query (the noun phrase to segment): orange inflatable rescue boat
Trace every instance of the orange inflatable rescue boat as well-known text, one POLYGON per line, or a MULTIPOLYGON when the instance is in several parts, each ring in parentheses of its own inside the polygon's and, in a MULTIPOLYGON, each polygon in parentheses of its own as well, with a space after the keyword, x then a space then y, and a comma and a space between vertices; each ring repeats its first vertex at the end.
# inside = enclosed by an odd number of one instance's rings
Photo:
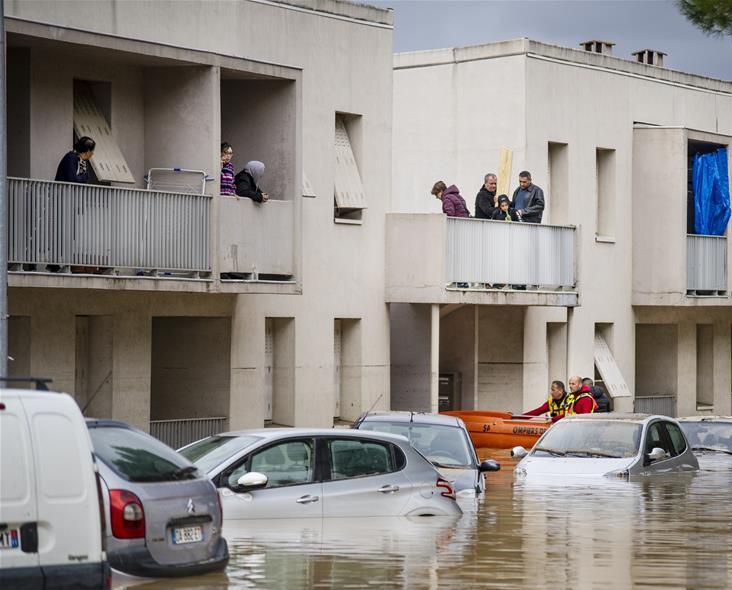
POLYGON ((520 445, 529 450, 540 437, 551 425, 551 420, 546 417, 540 417, 516 415, 506 412, 495 412, 475 410, 466 410, 462 411, 447 411, 441 413, 461 418, 465 423, 475 448, 494 448, 507 449, 520 445))

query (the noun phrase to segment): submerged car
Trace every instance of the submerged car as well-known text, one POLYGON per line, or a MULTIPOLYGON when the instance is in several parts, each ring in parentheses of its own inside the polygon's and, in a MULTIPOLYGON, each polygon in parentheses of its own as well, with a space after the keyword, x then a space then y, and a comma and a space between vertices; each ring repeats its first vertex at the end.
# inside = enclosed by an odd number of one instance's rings
POLYGON ((222 517, 218 494, 211 481, 183 456, 150 435, 119 421, 87 419, 87 425, 98 464, 107 524, 107 549, 109 564, 115 569, 132 575, 150 577, 168 577, 200 574, 225 569, 229 558, 227 543, 221 534, 222 517))
POLYGON ((366 413, 354 422, 353 427, 360 430, 381 432, 405 436, 418 451, 428 459, 455 488, 458 493, 464 490, 473 490, 477 493, 485 492, 484 472, 500 470, 500 465, 494 460, 479 461, 464 422, 459 418, 452 416, 414 412, 396 412, 380 412, 366 413))
POLYGON ((691 416, 677 419, 689 442, 693 451, 732 454, 732 416, 691 416))
POLYGON ((675 420, 662 416, 635 414, 612 413, 579 415, 562 419, 546 432, 529 452, 521 447, 516 447, 511 454, 523 458, 517 465, 515 472, 517 476, 545 475, 608 476, 626 477, 640 475, 698 470, 699 465, 681 428, 675 420))
POLYGON ((429 462, 412 448, 405 437, 346 429, 267 428, 226 433, 206 438, 182 448, 180 452, 211 478, 219 490, 223 506, 224 520, 326 517, 459 515, 463 512, 456 502, 454 488, 429 462))

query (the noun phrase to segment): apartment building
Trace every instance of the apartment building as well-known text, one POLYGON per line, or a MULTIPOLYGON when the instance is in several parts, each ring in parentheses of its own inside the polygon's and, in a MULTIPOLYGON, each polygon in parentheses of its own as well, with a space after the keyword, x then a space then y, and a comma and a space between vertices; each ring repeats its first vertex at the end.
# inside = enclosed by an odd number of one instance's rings
POLYGON ((589 41, 576 50, 523 39, 476 46, 397 54, 394 63, 394 143, 392 212, 387 217, 387 298, 391 313, 392 406, 522 411, 545 401, 550 382, 577 374, 602 380, 614 398, 615 409, 655 411, 678 415, 704 413, 731 414, 732 369, 729 229, 721 236, 696 235, 688 228, 692 157, 730 146, 732 135, 732 83, 664 68, 662 51, 644 50, 626 58, 611 55, 612 43, 589 41), (542 225, 445 218, 429 189, 439 179, 458 185, 470 208, 487 172, 498 173, 504 148, 512 153, 511 193, 518 185, 518 171, 528 170, 547 196, 542 225), (501 289, 485 289, 485 284, 508 285, 501 289), (530 285, 526 290, 511 289, 514 284, 530 285))
POLYGON ((122 419, 173 442, 228 428, 259 427, 266 423, 303 426, 332 424, 334 418, 352 420, 367 407, 389 408, 389 315, 384 299, 385 219, 391 191, 392 11, 335 0, 140 1, 6 0, 8 124, 10 375, 50 377, 54 389, 72 392, 87 415, 122 419), (266 204, 219 194, 220 143, 233 145, 236 172, 252 159, 267 164, 261 185, 271 197, 266 204), (81 134, 98 141, 91 167, 93 181, 86 185, 53 182, 57 164, 81 134))

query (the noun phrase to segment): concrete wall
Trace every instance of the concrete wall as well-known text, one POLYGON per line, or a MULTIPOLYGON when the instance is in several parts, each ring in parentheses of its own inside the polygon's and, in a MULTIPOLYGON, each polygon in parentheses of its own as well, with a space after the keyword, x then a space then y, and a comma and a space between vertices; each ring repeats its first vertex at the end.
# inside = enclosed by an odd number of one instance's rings
POLYGON ((391 346, 391 408, 397 410, 430 410, 430 374, 431 310, 429 305, 411 304, 397 304, 390 304, 391 346))
POLYGON ((664 395, 677 395, 677 355, 678 345, 677 326, 672 324, 663 325, 655 324, 638 324, 636 328, 636 340, 635 344, 636 358, 635 374, 636 386, 636 395, 641 396, 664 395))
POLYGON ((456 409, 476 409, 476 393, 476 306, 467 305, 458 308, 448 314, 442 316, 440 323, 440 373, 459 373, 462 386, 460 395, 455 401, 456 409))
POLYGON ((152 321, 150 420, 178 419, 200 417, 228 416, 230 378, 231 318, 154 317, 152 321))
POLYGON ((30 175, 30 112, 31 98, 30 87, 30 50, 26 48, 8 48, 6 57, 7 79, 6 85, 7 89, 7 176, 27 177, 30 175))
POLYGON ((26 377, 31 376, 30 368, 31 364, 31 318, 27 316, 12 316, 8 318, 8 357, 8 375, 12 377, 26 377))

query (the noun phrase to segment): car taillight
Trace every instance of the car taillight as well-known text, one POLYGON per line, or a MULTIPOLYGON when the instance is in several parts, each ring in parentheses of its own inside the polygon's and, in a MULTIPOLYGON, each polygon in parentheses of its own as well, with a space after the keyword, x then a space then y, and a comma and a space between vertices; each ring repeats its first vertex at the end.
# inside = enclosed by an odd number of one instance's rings
POLYGON ((454 489, 448 481, 442 477, 438 477, 436 483, 436 487, 441 489, 441 496, 449 498, 455 500, 456 498, 454 489))
POLYGON ((144 538, 145 534, 145 523, 144 512, 142 504, 138 497, 133 493, 126 490, 110 490, 110 509, 112 532, 114 537, 123 539, 144 538))
POLYGON ((101 482, 101 478, 98 472, 95 472, 96 480, 96 485, 98 498, 100 517, 101 541, 102 547, 102 551, 106 551, 106 539, 107 533, 105 511, 101 482))

